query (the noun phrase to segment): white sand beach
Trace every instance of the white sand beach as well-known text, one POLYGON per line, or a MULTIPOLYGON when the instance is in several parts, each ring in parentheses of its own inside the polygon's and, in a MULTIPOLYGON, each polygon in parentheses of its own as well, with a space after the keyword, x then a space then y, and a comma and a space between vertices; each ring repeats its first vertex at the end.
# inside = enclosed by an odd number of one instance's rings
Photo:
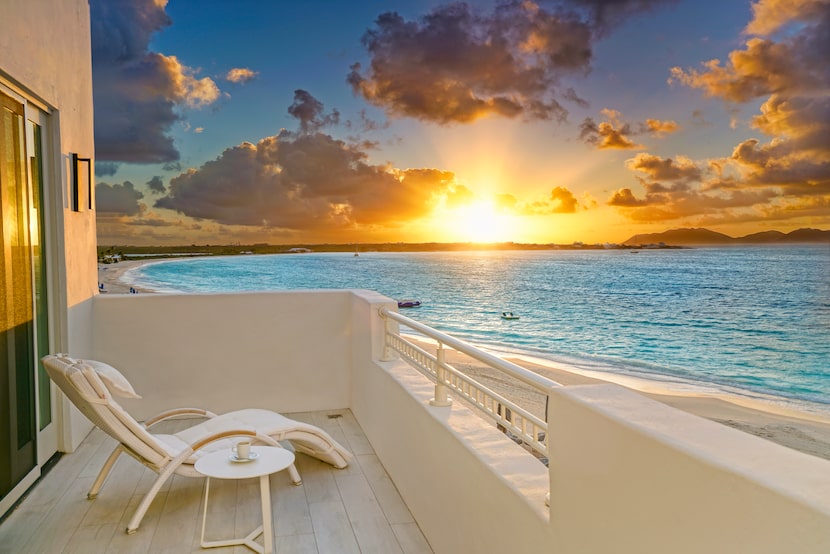
POLYGON ((130 269, 148 263, 148 260, 129 260, 111 264, 98 264, 98 278, 99 284, 103 284, 104 288, 102 292, 111 293, 129 293, 129 289, 132 287, 138 292, 152 292, 137 285, 122 280, 124 273, 130 269))
MULTIPOLYGON (((558 365, 522 358, 510 358, 511 361, 566 386, 614 381, 618 384, 634 389, 654 399, 679 409, 741 430, 805 453, 830 460, 830 415, 809 412, 774 403, 725 394, 705 394, 672 386, 671 382, 651 381, 593 373, 589 375, 566 369, 558 365)), ((454 351, 447 351, 447 362, 510 399, 517 400, 538 415, 544 416, 544 397, 520 383, 510 380, 464 355, 454 351)), ((121 281, 126 270, 149 262, 144 260, 132 260, 111 264, 98 266, 99 279, 107 293, 129 293, 130 286, 140 293, 151 292, 133 283, 121 281)), ((434 351, 434 346, 423 341, 424 349, 434 351)))

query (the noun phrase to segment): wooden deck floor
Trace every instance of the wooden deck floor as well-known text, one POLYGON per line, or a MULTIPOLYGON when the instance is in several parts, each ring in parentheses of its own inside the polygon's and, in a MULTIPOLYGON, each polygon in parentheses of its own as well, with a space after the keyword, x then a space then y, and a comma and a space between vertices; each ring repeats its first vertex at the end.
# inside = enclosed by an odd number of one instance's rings
MULTIPOLYGON (((115 443, 97 429, 90 434, 76 452, 63 457, 0 526, 0 553, 185 553, 189 552, 250 553, 250 549, 240 546, 204 550, 199 547, 204 479, 174 476, 156 498, 135 535, 125 534, 126 523, 157 475, 128 456, 120 457, 96 501, 86 500, 86 493, 115 443)), ((330 418, 331 412, 286 414, 292 418, 321 426, 356 456, 348 468, 340 470, 298 452, 297 466, 304 483, 293 487, 285 471, 271 476, 275 552, 280 554, 329 553, 424 553, 432 550, 350 411, 335 412, 341 417, 330 418)), ((212 480, 205 539, 217 540, 246 535, 261 522, 257 479, 240 481, 212 480)))

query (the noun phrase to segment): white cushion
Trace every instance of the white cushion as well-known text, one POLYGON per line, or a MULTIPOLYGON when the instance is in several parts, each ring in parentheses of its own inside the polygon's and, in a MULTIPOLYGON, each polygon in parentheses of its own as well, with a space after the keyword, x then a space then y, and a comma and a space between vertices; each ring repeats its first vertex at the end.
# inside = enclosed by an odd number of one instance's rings
POLYGON ((140 399, 142 396, 138 395, 132 386, 122 373, 113 367, 105 363, 93 360, 80 360, 83 364, 95 370, 98 376, 112 394, 119 397, 124 398, 140 399))

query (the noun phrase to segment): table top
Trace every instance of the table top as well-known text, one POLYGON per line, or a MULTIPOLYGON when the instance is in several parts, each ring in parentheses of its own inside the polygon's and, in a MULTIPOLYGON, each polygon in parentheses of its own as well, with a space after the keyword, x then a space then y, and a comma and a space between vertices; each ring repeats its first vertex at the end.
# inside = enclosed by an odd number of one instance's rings
POLYGON ((281 448, 269 446, 252 446, 250 451, 255 452, 259 455, 255 460, 243 462, 237 462, 230 460, 233 453, 230 449, 224 449, 204 455, 197 460, 195 466, 196 471, 208 477, 224 479, 243 479, 272 474, 287 468, 294 462, 295 457, 292 451, 281 448))

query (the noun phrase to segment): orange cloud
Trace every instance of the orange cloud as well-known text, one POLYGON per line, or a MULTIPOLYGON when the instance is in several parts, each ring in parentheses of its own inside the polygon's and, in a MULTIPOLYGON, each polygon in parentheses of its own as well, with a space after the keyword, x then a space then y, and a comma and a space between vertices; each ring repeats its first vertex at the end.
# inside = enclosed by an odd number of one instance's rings
POLYGON ((227 81, 239 84, 240 83, 246 83, 252 80, 258 76, 259 72, 246 68, 233 68, 226 73, 225 78, 227 81))
POLYGON ((609 120, 598 124, 590 117, 586 118, 580 125, 580 139, 589 144, 595 145, 599 149, 640 149, 644 147, 634 142, 630 137, 647 133, 657 137, 661 137, 679 130, 680 126, 674 121, 668 120, 648 119, 644 122, 632 124, 622 121, 622 114, 616 110, 604 109, 600 113, 609 120))
POLYGON ((637 177, 646 193, 638 199, 630 189, 616 192, 608 203, 620 207, 631 218, 641 220, 651 217, 680 218, 698 215, 698 221, 752 221, 765 218, 830 218, 827 208, 830 203, 830 97, 826 94, 830 87, 830 52, 826 37, 830 35, 830 13, 826 0, 760 0, 752 5, 753 17, 744 32, 754 36, 746 41, 744 48, 730 53, 726 65, 715 59, 704 63, 702 69, 672 68, 670 81, 701 89, 705 95, 724 98, 727 102, 739 103, 766 97, 757 116, 751 118, 751 125, 770 139, 747 138, 735 146, 730 156, 700 162, 680 164, 651 156, 628 160, 628 168, 645 175, 637 177), (776 35, 785 26, 789 32, 776 35))

